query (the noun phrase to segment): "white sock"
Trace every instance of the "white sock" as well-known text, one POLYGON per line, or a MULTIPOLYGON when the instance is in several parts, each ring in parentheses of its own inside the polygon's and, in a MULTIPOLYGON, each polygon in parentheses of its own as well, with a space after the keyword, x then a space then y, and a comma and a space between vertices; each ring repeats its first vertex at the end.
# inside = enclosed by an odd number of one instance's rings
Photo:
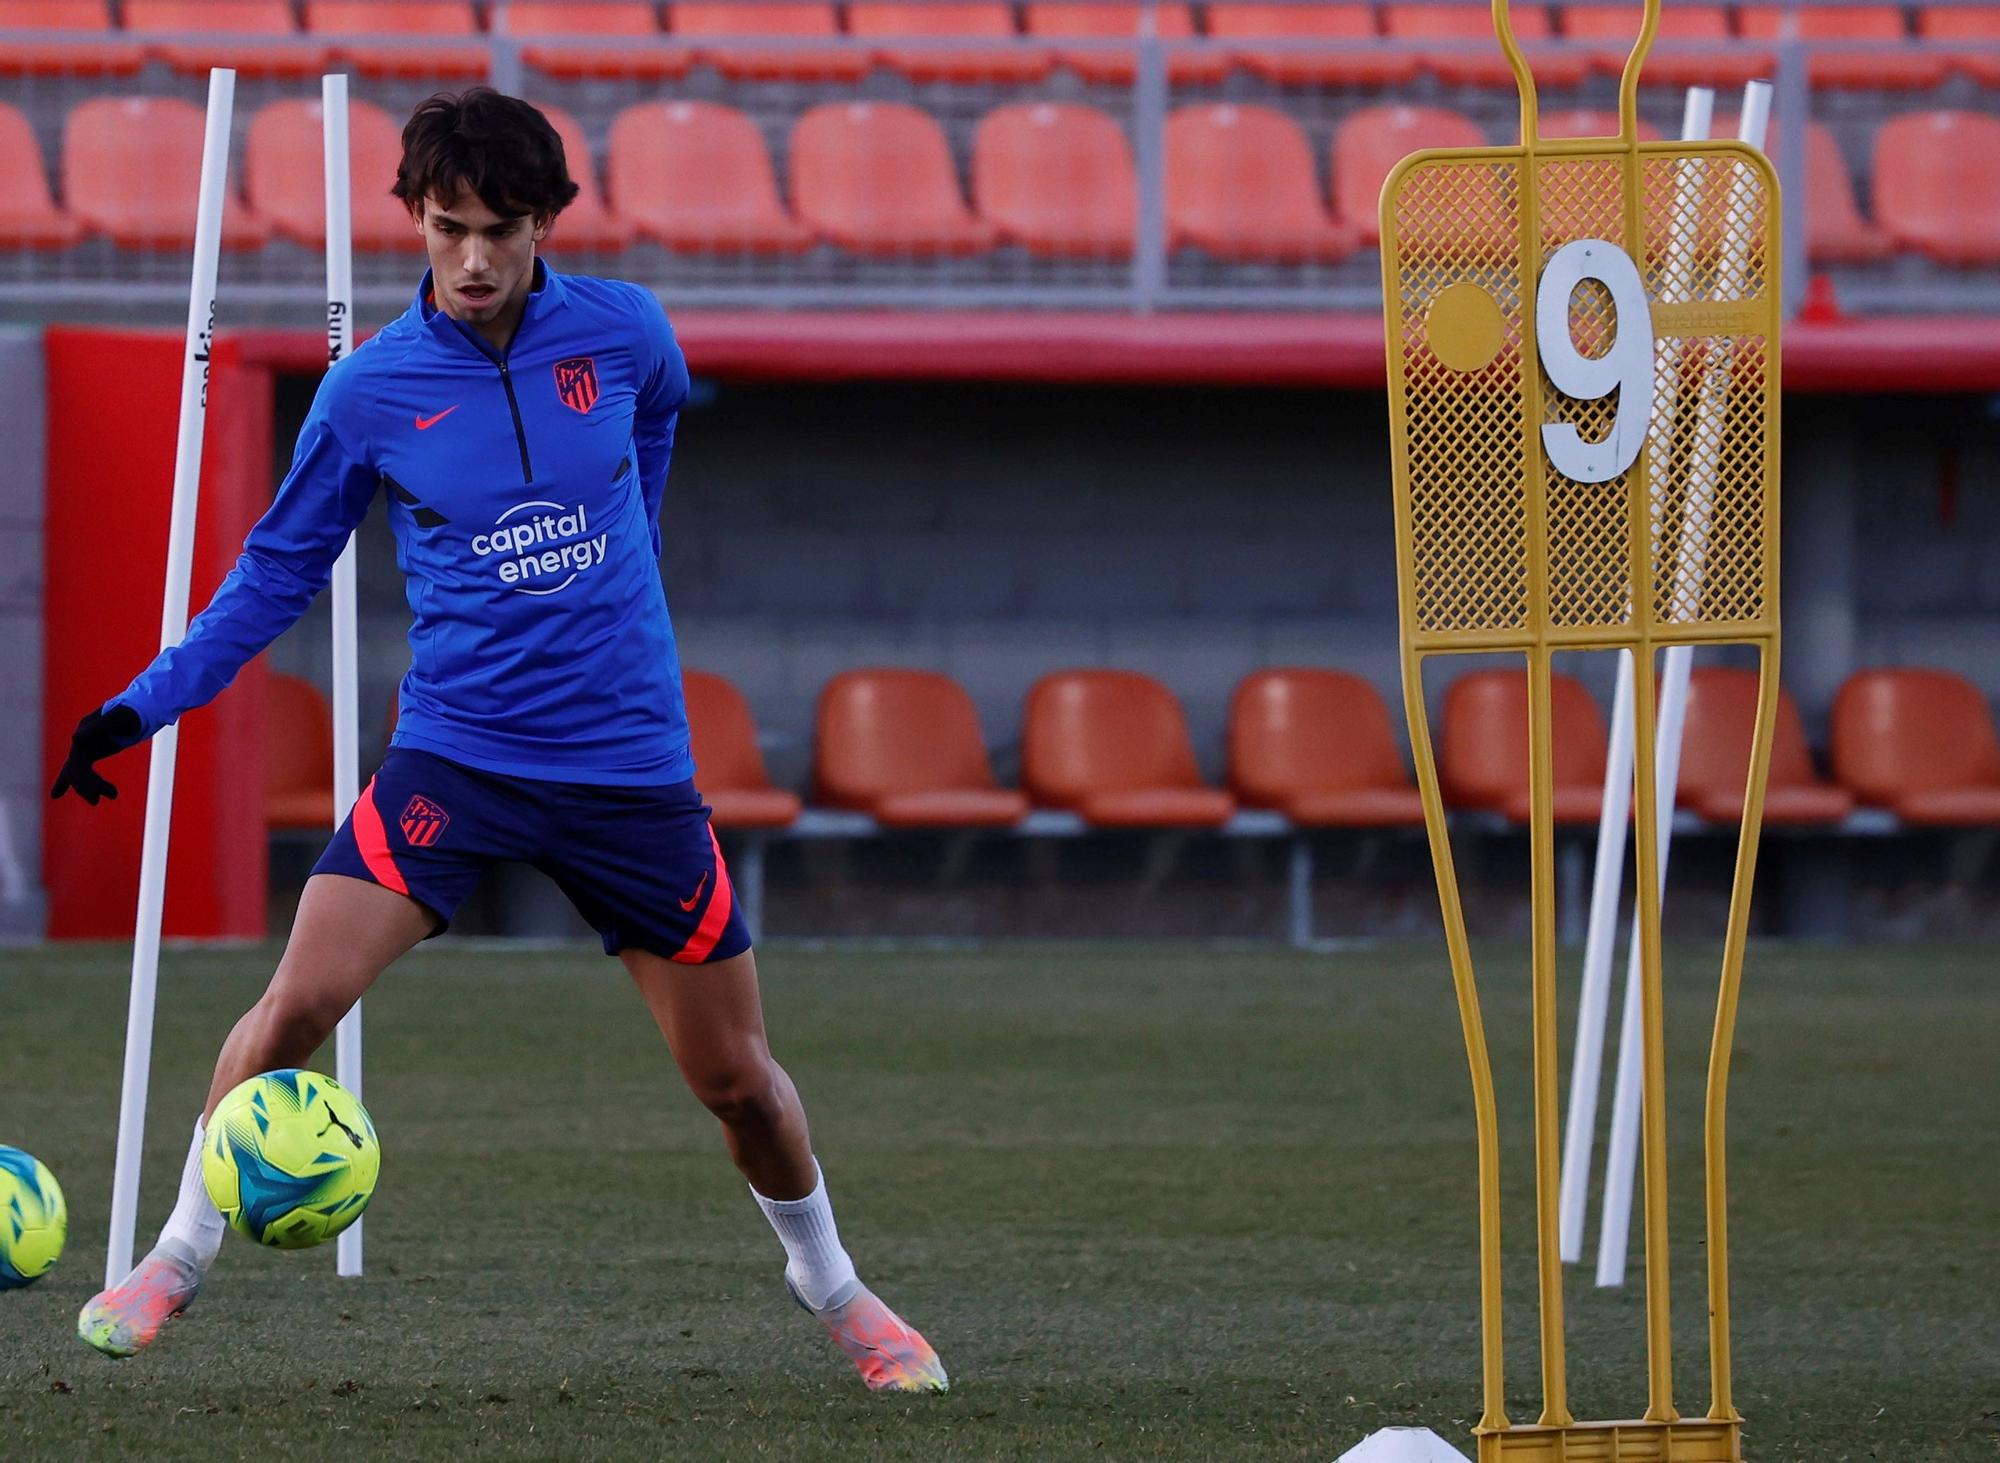
POLYGON ((172 1243, 185 1250, 198 1270, 204 1273, 213 1263, 221 1245, 226 1227, 222 1216, 208 1195, 202 1175, 202 1153, 205 1136, 205 1123, 198 1118, 181 1180, 177 1203, 160 1235, 160 1244, 172 1243))
POLYGON ((788 1259, 786 1275, 811 1307, 822 1309, 856 1278, 855 1266, 840 1241, 821 1172, 815 1159, 816 1185, 810 1194, 798 1200, 773 1200, 751 1191, 785 1248, 788 1259))

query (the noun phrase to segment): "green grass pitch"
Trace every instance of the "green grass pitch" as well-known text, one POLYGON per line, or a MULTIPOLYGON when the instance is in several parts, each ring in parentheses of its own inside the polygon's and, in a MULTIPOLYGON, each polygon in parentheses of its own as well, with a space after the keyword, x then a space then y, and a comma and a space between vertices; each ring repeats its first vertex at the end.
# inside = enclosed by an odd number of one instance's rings
MULTIPOLYGON (((845 1234, 864 1274, 935 1341, 956 1382, 947 1398, 874 1398, 780 1288, 780 1253, 616 966, 588 950, 505 952, 459 946, 414 955, 368 1000, 368 1097, 386 1153, 363 1280, 337 1281, 331 1252, 262 1253, 232 1237, 199 1305, 141 1358, 113 1365, 80 1347, 72 1323, 101 1272, 129 956, 112 947, 0 955, 0 1137, 41 1155, 68 1189, 70 1251, 48 1280, 0 1299, 0 1455, 13 1462, 84 1458, 1331 1459, 1375 1426, 1424 1422, 1463 1446, 1478 1405, 1472 1129, 1464 1057, 1440 946, 1309 955, 1169 947, 765 953, 773 1044, 804 1092, 845 1234)), ((1757 1463, 2000 1459, 2000 989, 1989 950, 1754 948, 1748 966, 1731 1118, 1737 1394, 1757 1463)), ((141 1245, 163 1218, 215 1047, 269 970, 274 951, 170 952, 164 964, 141 1245)), ((1715 951, 1681 946, 1669 960, 1678 1402, 1705 1409, 1697 1112, 1715 951)), ((1536 1384, 1524 1112, 1527 999, 1522 950, 1487 951, 1486 990, 1510 1142, 1508 1315, 1512 1415, 1532 1420, 1536 1384)), ((1644 1405, 1640 1297, 1569 1279, 1571 1391, 1579 1416, 1631 1416, 1644 1405)))

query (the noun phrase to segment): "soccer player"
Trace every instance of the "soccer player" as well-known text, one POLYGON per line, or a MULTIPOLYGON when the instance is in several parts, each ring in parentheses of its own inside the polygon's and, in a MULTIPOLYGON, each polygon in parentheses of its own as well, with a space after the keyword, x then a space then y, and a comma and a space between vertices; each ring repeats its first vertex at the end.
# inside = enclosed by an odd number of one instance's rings
POLYGON ((490 863, 520 859, 549 873, 630 972, 692 1090, 719 1120, 731 1155, 784 1247, 789 1293, 828 1328, 873 1390, 944 1391, 948 1377, 930 1345, 861 1283, 839 1237, 797 1092, 768 1049, 751 946, 695 777, 673 632, 658 567, 661 505, 678 414, 689 392, 685 360, 657 299, 630 283, 556 273, 535 249, 576 193, 556 131, 527 103, 481 88, 425 101, 407 123, 395 186, 427 248, 430 266, 408 310, 326 375, 298 438, 290 471, 227 579, 181 641, 79 724, 51 795, 116 796, 95 764, 211 700, 253 656, 301 616, 378 493, 385 496, 414 621, 397 725, 386 759, 313 869, 273 980, 224 1043, 184 1167, 178 1202, 151 1253, 80 1313, 81 1338, 108 1357, 131 1356, 194 1300, 225 1230, 200 1176, 204 1125, 225 1092, 258 1072, 302 1065, 388 965, 445 926, 490 863))

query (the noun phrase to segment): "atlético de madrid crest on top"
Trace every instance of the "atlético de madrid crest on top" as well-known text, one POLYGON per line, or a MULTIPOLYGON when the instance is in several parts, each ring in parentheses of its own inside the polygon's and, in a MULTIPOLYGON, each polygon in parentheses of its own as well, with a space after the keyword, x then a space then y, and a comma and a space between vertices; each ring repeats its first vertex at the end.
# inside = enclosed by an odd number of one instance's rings
POLYGON ((557 362, 554 367, 556 386, 560 398, 564 404, 581 413, 588 413, 598 398, 600 390, 593 357, 578 357, 557 362))

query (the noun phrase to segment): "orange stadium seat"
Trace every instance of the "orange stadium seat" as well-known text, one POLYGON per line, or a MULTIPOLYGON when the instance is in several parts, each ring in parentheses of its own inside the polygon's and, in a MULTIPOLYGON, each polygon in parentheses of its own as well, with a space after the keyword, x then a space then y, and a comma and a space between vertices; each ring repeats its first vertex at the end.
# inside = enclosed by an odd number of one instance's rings
MULTIPOLYGON (((1498 812, 1514 823, 1525 823, 1530 817, 1528 706, 1528 678, 1525 670, 1487 670, 1462 674, 1445 692, 1438 757, 1440 779, 1446 803, 1454 808, 1498 812)), ((1605 729, 1598 707, 1588 691, 1572 677, 1558 672, 1552 675, 1554 814, 1557 823, 1590 823, 1599 817, 1607 755, 1605 729)))
POLYGON ((1381 43, 1369 5, 1349 2, 1332 4, 1233 4, 1212 6, 1208 12, 1210 34, 1236 43, 1265 40, 1370 42, 1352 49, 1317 53, 1246 46, 1234 52, 1242 65, 1269 80, 1288 85, 1383 85, 1410 81, 1419 69, 1416 55, 1381 43))
POLYGON ((722 676, 689 669, 682 677, 700 794, 712 809, 714 823, 723 828, 783 828, 796 821, 802 808, 798 795, 772 786, 757 740, 756 728, 749 706, 739 690, 722 676))
POLYGON ((700 54, 724 76, 732 80, 857 80, 868 72, 871 60, 865 47, 760 46, 754 43, 761 37, 795 40, 840 36, 834 6, 809 0, 777 0, 777 4, 743 3, 739 0, 689 0, 669 7, 672 31, 696 44, 700 54))
POLYGON ((512 0, 505 12, 506 31, 513 36, 547 38, 522 46, 523 62, 550 76, 568 81, 599 77, 656 80, 683 77, 692 65, 692 54, 683 48, 644 43, 663 41, 654 5, 645 0, 512 0))
POLYGON ((1377 827, 1423 823, 1421 799, 1402 763, 1385 705, 1376 689, 1358 676, 1326 669, 1278 668, 1258 672, 1244 679, 1233 696, 1229 717, 1230 786, 1245 805, 1280 809, 1297 824, 1316 826, 1377 827))
POLYGON ((1878 130, 1874 152, 1873 181, 1876 221, 1897 244, 1948 265, 1974 267, 2000 265, 2000 119, 1968 111, 1925 111, 1894 117, 1878 130))
POLYGON ((853 35, 874 40, 1017 39, 1016 45, 961 50, 938 46, 881 46, 875 52, 882 62, 916 81, 1025 82, 1043 79, 1053 67, 1053 56, 1048 50, 1018 41, 1011 5, 968 0, 947 0, 943 3, 906 4, 888 0, 857 0, 847 6, 848 28, 853 35))
MULTIPOLYGON (((112 39, 52 39, 0 44, 0 74, 66 75, 71 74, 128 75, 138 72, 146 61, 143 47, 112 39)), ((108 0, 0 0, 0 30, 37 30, 109 33, 113 27, 108 0)))
POLYGON ((1421 148, 1484 147, 1488 142, 1477 123, 1460 113, 1441 108, 1394 104, 1356 110, 1340 123, 1333 136, 1331 155, 1332 196, 1336 215, 1368 246, 1379 242, 1379 197, 1388 174, 1402 158, 1421 148))
POLYGON ((756 124, 744 113, 715 103, 674 101, 642 103, 619 112, 610 129, 607 162, 607 189, 611 204, 646 237, 681 253, 797 254, 811 247, 814 237, 781 203, 770 156, 756 124))
POLYGON ((1023 730, 1023 783, 1036 805, 1076 810, 1092 825, 1124 827, 1220 826, 1235 813, 1234 797, 1201 781, 1182 708, 1166 685, 1139 673, 1110 670, 1076 670, 1051 674, 1037 681, 1028 693, 1023 730))
POLYGON ((506 32, 515 36, 624 37, 648 38, 660 35, 661 28, 658 7, 650 0, 508 0, 505 10, 506 32))
POLYGON ((971 189, 978 214, 998 230, 1003 241, 1017 243, 1041 256, 1056 258, 1124 258, 1131 253, 1136 228, 1137 188, 1134 161, 1123 128, 1105 112, 1077 104, 1035 102, 997 108, 982 120, 974 140, 971 189))
POLYGON ((959 682, 936 672, 906 669, 863 669, 837 675, 822 689, 816 714, 815 777, 818 798, 832 806, 868 812, 884 825, 898 827, 1011 826, 1029 812, 1025 794, 1000 788, 994 777, 972 701, 959 682))
MULTIPOLYGON (((1828 128, 1817 122, 1808 122, 1806 151, 1805 200, 1808 257, 1815 263, 1866 263, 1884 260, 1896 251, 1888 234, 1862 216, 1851 176, 1837 140, 1828 128)), ((1735 126, 1717 135, 1734 136, 1735 126)), ((1767 139, 1768 147, 1775 149, 1775 139, 1767 139)))
POLYGON ((38 142, 26 117, 13 105, 0 102, 0 249, 61 248, 74 242, 83 234, 80 224, 55 206, 38 142))
MULTIPOLYGON (((324 166, 321 104, 316 100, 282 100, 265 105, 252 120, 244 149, 245 192, 253 207, 270 222, 281 237, 314 250, 323 247, 325 236, 324 166)), ((366 251, 420 251, 423 243, 405 206, 387 193, 386 180, 394 179, 401 159, 400 129, 387 112, 372 103, 357 99, 350 101, 351 226, 354 248, 366 251)))
MULTIPOLYGON (((1709 822, 1736 824, 1742 817, 1758 697, 1758 673, 1752 669, 1696 668, 1691 675, 1676 800, 1709 822)), ((1811 824, 1837 822, 1852 810, 1854 799, 1847 791, 1821 779, 1815 771, 1796 704, 1781 686, 1763 818, 1766 824, 1811 824)))
POLYGON ((264 797, 265 823, 268 828, 329 830, 334 826, 333 745, 332 713, 328 701, 310 681, 273 671, 267 676, 264 703, 264 743, 267 762, 264 797))
MULTIPOLYGON (((202 107, 184 99, 157 97, 112 97, 89 100, 71 109, 66 118, 62 162, 62 194, 69 213, 88 231, 109 237, 123 248, 184 250, 193 247, 205 119, 202 107)), ((232 190, 225 195, 221 242, 226 250, 260 248, 270 237, 269 227, 245 208, 232 190)))
POLYGON ((90 31, 106 31, 112 28, 110 0, 0 0, 0 28, 90 31))
MULTIPOLYGON (((1917 28, 1919 35, 1934 43, 1954 40, 2000 42, 2000 5, 1970 5, 1966 6, 1926 6, 1917 12, 1917 28)), ((1949 65, 1968 74, 1984 86, 2000 85, 2000 48, 1950 54, 1947 59, 1949 65)))
POLYGON ((1225 103, 1181 107, 1170 116, 1166 130, 1165 202, 1169 248, 1195 247, 1217 258, 1237 261, 1334 262, 1355 250, 1355 233, 1331 220, 1321 202, 1313 162, 1303 131, 1282 113, 1256 105, 1225 103))
POLYGON ((325 48, 311 45, 277 45, 250 38, 295 35, 290 0, 126 0, 123 11, 125 29, 132 33, 162 32, 207 33, 211 38, 196 42, 162 43, 154 48, 175 70, 200 74, 213 67, 227 67, 248 75, 300 77, 321 73, 327 60, 325 48))
POLYGON ((1840 88, 1930 89, 1941 83, 1950 66, 1943 55, 1917 51, 1911 46, 1901 5, 1804 5, 1795 8, 1767 5, 1743 6, 1738 13, 1743 35, 1756 40, 1776 40, 1795 14, 1799 38, 1806 41, 1847 41, 1872 43, 1858 49, 1810 53, 1807 68, 1811 84, 1840 88))
MULTIPOLYGON (((1547 138, 1582 138, 1617 137, 1621 121, 1615 109, 1584 108, 1551 109, 1540 114, 1539 122, 1540 136, 1547 138)), ((1642 141, 1655 141, 1661 138, 1660 130, 1642 117, 1637 122, 1638 135, 1642 141)))
POLYGON ((991 228, 972 214, 962 199, 949 145, 938 122, 912 106, 890 102, 840 102, 814 107, 797 120, 791 135, 790 165, 793 202, 800 220, 825 239, 853 252, 881 257, 963 255, 987 251, 994 242, 991 228))
MULTIPOLYGON (((1645 63, 1641 78, 1645 84, 1680 87, 1692 85, 1739 86, 1750 80, 1769 76, 1774 60, 1768 52, 1727 45, 1733 35, 1726 10, 1718 5, 1672 3, 1663 5, 1658 35, 1645 63), (1725 43, 1707 48, 1708 41, 1725 43)), ((1639 29, 1641 6, 1573 6, 1562 11, 1562 33, 1576 41, 1606 41, 1604 48, 1591 50, 1589 63, 1604 75, 1620 76, 1639 29)))
POLYGON ((1832 712, 1832 760, 1836 777, 1864 803, 1889 808, 1908 823, 1941 825, 2000 825, 2000 747, 1990 706, 1978 688, 1958 675, 1925 669, 1881 669, 1856 673, 1838 690, 1832 712))
MULTIPOLYGON (((1051 39, 1121 39, 1136 36, 1143 8, 1135 3, 1064 3, 1060 0, 1045 0, 1025 7, 1026 28, 1030 35, 1051 39)), ((1060 51, 1057 60, 1086 80, 1119 85, 1130 84, 1137 76, 1136 51, 1094 48, 1060 51)), ((1215 53, 1181 52, 1167 57, 1167 74, 1171 81, 1190 84, 1212 84, 1223 80, 1229 69, 1228 57, 1215 53)), ((1165 2, 1156 7, 1159 39, 1184 40, 1196 36, 1191 5, 1165 2)))
MULTIPOLYGON (((304 14, 308 30, 331 36, 398 36, 447 38, 476 35, 478 27, 470 0, 305 0, 304 14)), ((334 52, 365 75, 425 79, 449 77, 474 78, 486 76, 490 56, 483 46, 453 42, 448 39, 424 45, 378 45, 336 42, 334 52)))
MULTIPOLYGON (((1808 121, 1806 156, 1805 201, 1808 258, 1816 264, 1864 264, 1882 261, 1897 251, 1888 234, 1862 216, 1851 175, 1840 147, 1832 132, 1821 122, 1808 121)), ((1716 114, 1711 134, 1718 138, 1736 137, 1740 120, 1735 114, 1716 114)), ((1767 134, 1764 150, 1775 161, 1780 155, 1779 131, 1774 121, 1767 134)))
MULTIPOLYGON (((1415 5, 1389 3, 1382 8, 1384 32, 1395 41, 1461 41, 1473 43, 1462 49, 1424 51, 1421 64, 1446 83, 1512 88, 1512 72, 1496 43, 1490 7, 1476 4, 1415 5)), ((1518 4, 1509 9, 1514 36, 1527 47, 1535 79, 1542 87, 1580 84, 1589 70, 1589 59, 1581 52, 1536 53, 1534 43, 1552 38, 1552 26, 1545 6, 1518 4)))
POLYGON ((566 248, 590 252, 616 252, 629 246, 637 238, 637 231, 630 221, 610 211, 599 183, 588 141, 577 120, 561 107, 539 101, 534 103, 550 122, 562 140, 568 171, 580 190, 576 199, 559 215, 548 236, 548 248, 558 252, 566 248))

